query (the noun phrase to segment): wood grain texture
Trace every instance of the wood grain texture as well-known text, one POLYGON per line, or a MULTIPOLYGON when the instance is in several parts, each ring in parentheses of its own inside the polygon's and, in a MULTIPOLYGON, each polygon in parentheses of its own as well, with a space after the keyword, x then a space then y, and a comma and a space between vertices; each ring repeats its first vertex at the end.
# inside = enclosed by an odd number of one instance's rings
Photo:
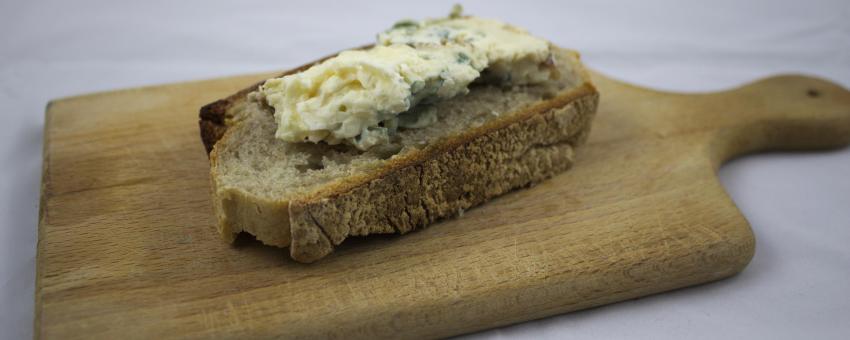
POLYGON ((446 221, 407 235, 347 240, 333 255, 313 265, 293 263, 282 249, 264 246, 246 237, 229 246, 218 239, 209 199, 208 162, 197 132, 197 107, 270 75, 264 74, 86 95, 52 102, 47 108, 37 267, 35 335, 41 338, 165 338, 324 337, 347 338, 448 336, 596 306, 728 277, 742 270, 753 256, 754 240, 749 225, 717 181, 716 172, 722 162, 740 154, 769 149, 802 149, 835 147, 850 144, 850 92, 822 80, 796 76, 774 77, 726 92, 690 95, 665 93, 634 87, 594 73, 602 99, 588 144, 579 149, 574 169, 532 188, 511 193, 465 213, 460 219, 446 221))

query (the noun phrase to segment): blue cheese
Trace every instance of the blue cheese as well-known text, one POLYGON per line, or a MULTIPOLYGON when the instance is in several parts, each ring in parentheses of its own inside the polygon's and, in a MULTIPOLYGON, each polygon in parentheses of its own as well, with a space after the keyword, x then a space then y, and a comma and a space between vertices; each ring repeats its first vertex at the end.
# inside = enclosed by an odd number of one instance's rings
POLYGON ((480 72, 487 69, 490 79, 517 85, 539 83, 554 78, 549 43, 542 39, 532 36, 522 29, 494 20, 471 17, 460 17, 456 18, 434 19, 421 22, 401 21, 389 30, 378 35, 378 42, 382 45, 404 44, 420 49, 433 49, 451 47, 462 51, 461 59, 469 59, 470 64, 480 72))
POLYGON ((449 98, 468 92, 467 85, 480 76, 479 72, 467 63, 458 62, 454 49, 436 49, 418 50, 406 45, 377 46, 368 50, 347 51, 299 73, 268 80, 260 87, 260 92, 275 112, 275 118, 278 123, 276 137, 288 142, 323 141, 333 145, 343 142, 365 149, 377 144, 387 143, 391 130, 384 125, 392 125, 398 114, 407 111, 418 103, 449 98))
POLYGON ((398 128, 422 128, 436 121, 438 115, 426 104, 466 94, 472 81, 492 81, 517 85, 543 82, 553 77, 548 43, 517 28, 497 21, 454 15, 450 18, 428 20, 420 22, 408 21, 399 22, 392 28, 378 35, 378 43, 372 49, 347 51, 298 73, 268 80, 259 89, 260 96, 273 108, 278 127, 275 137, 288 142, 324 142, 330 144, 346 143, 362 150, 388 143, 398 128))

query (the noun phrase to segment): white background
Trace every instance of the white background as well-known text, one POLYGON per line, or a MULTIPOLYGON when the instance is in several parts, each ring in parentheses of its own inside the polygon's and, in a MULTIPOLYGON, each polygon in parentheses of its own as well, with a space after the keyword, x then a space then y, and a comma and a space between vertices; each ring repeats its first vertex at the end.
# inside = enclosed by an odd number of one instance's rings
MULTIPOLYGON (((133 1, 3 1, 0 5, 0 215, 0 338, 26 338, 31 337, 36 236, 44 106, 49 99, 89 92, 288 68, 341 49, 371 42, 375 34, 403 17, 445 16, 452 2, 442 1, 333 2, 329 1, 133 1)), ((747 157, 729 163, 720 172, 722 181, 752 225, 757 237, 756 257, 742 275, 720 282, 476 334, 472 338, 692 338, 847 339, 850 329, 850 148, 819 153, 774 153, 747 157)), ((850 88, 850 1, 723 1, 524 1, 504 2, 464 1, 468 13, 506 20, 560 45, 581 50, 588 65, 611 76, 646 86, 676 91, 710 91, 731 87, 768 75, 791 72, 818 75, 850 88)))

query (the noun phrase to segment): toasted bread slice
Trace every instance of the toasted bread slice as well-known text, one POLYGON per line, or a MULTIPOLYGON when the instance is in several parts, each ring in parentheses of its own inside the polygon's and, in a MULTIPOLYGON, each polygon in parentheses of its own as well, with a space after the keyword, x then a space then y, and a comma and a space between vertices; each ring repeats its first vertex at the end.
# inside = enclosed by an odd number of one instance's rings
MULTIPOLYGON (((274 138, 276 126, 271 109, 249 94, 258 84, 202 108, 200 114, 201 137, 210 155, 213 202, 221 237, 231 242, 239 232, 248 232, 265 244, 289 248, 291 257, 300 262, 313 262, 329 254, 348 237, 382 233, 406 233, 443 218, 455 216, 498 195, 539 182, 569 168, 574 160, 573 148, 585 142, 598 102, 598 95, 576 52, 552 47, 561 78, 543 84, 506 87, 484 84, 472 84, 469 94, 435 104, 439 121, 425 128, 400 130, 393 143, 361 152, 349 146, 306 143, 288 143, 274 138)), ((309 64, 284 74, 300 71, 313 64, 309 64)))

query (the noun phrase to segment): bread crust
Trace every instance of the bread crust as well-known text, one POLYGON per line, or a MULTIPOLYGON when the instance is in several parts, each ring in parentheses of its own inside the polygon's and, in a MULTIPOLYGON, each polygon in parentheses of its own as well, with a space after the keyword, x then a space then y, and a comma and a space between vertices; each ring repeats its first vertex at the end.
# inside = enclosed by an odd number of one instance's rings
MULTIPOLYGON (((329 254, 348 237, 382 233, 406 233, 444 218, 458 215, 463 211, 514 189, 535 184, 569 168, 574 162, 573 148, 586 140, 598 101, 598 94, 585 69, 578 69, 583 83, 552 98, 455 136, 445 138, 422 149, 391 158, 378 170, 335 182, 294 201, 268 202, 264 200, 253 201, 240 193, 218 193, 212 177, 215 210, 219 220, 219 230, 225 239, 231 241, 235 233, 242 230, 249 231, 266 244, 290 247, 290 257, 299 262, 313 262, 329 254), (258 218, 248 205, 262 206, 275 212, 279 221, 258 218)), ((213 170, 217 164, 215 144, 227 132, 226 111, 237 101, 257 87, 253 86, 202 108, 200 125, 202 139, 210 154, 213 170)), ((296 72, 309 67, 312 63, 286 73, 296 72)))

